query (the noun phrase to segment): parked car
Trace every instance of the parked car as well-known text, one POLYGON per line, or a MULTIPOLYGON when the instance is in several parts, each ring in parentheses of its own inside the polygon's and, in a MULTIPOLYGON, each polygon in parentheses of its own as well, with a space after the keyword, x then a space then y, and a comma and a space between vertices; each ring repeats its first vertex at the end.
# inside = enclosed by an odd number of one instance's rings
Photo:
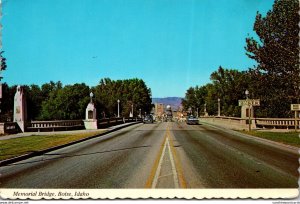
POLYGON ((199 119, 191 115, 187 117, 186 123, 189 125, 198 125, 199 123, 199 119))
POLYGON ((146 123, 153 123, 153 116, 151 115, 146 115, 143 120, 144 125, 146 123))

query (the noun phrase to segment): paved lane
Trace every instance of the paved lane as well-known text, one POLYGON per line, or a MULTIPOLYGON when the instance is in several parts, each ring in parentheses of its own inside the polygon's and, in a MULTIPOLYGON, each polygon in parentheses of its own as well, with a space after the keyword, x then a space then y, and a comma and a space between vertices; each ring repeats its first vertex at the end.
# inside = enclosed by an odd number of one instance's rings
POLYGON ((184 123, 172 123, 172 135, 177 148, 182 163, 184 175, 187 183, 187 187, 226 188, 297 188, 298 174, 297 169, 299 165, 297 151, 291 151, 284 148, 271 146, 250 138, 233 135, 227 133, 205 125, 189 126, 184 123))
POLYGON ((298 172, 298 155, 297 151, 259 141, 249 137, 235 135, 206 125, 189 126, 184 123, 168 122, 162 122, 153 124, 140 124, 125 128, 110 134, 48 153, 42 156, 36 157, 8 166, 0 167, 1 177, 1 188, 186 188, 297 188, 298 172))
POLYGON ((0 168, 1 175, 1 187, 4 188, 128 188, 144 188, 149 175, 164 138, 166 123, 158 123, 160 124, 135 125, 107 135, 49 153, 43 156, 37 157, 20 162, 15 165, 0 168))

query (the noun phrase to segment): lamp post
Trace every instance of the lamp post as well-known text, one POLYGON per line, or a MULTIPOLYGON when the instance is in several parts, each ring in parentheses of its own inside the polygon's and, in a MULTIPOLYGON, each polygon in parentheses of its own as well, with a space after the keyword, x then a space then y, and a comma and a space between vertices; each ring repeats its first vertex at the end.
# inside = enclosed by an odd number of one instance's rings
POLYGON ((218 116, 220 116, 220 98, 218 98, 218 116))
POLYGON ((204 105, 204 116, 207 116, 206 103, 204 105))
POLYGON ((139 110, 139 117, 141 118, 142 117, 141 112, 141 107, 139 110))
POLYGON ((249 131, 251 131, 251 100, 249 98, 249 92, 247 89, 245 92, 247 104, 248 106, 248 116, 249 120, 248 118, 249 129, 248 127, 249 131))
POLYGON ((90 94, 90 103, 94 103, 92 101, 92 99, 94 95, 91 91, 90 94))
POLYGON ((131 105, 132 111, 132 118, 133 116, 133 104, 131 105))
POLYGON ((117 116, 119 119, 120 115, 120 107, 119 106, 120 100, 119 99, 117 100, 118 106, 118 112, 117 116))
POLYGON ((198 107, 197 110, 197 119, 199 115, 198 114, 198 107))

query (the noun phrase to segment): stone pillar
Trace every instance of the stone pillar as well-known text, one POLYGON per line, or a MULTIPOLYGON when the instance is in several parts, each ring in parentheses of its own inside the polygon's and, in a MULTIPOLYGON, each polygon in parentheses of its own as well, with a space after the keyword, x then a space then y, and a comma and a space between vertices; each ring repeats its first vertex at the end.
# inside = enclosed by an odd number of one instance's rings
POLYGON ((96 112, 96 108, 95 107, 92 99, 93 95, 93 93, 90 93, 90 98, 91 98, 90 102, 87 107, 86 110, 86 116, 84 122, 85 128, 88 129, 98 129, 97 120, 96 112))
POLYGON ((87 107, 86 110, 86 117, 84 123, 86 129, 98 129, 96 115, 96 109, 93 102, 90 102, 87 107))
MULTIPOLYGON (((241 118, 246 119, 244 118, 249 118, 249 106, 247 105, 242 105, 241 108, 241 118)), ((252 105, 251 110, 251 118, 255 117, 254 116, 254 108, 252 105)))
POLYGON ((14 110, 13 121, 17 123, 20 128, 22 132, 25 132, 25 127, 27 118, 27 114, 26 99, 25 97, 23 88, 21 86, 17 86, 17 90, 14 97, 14 110))
POLYGON ((208 116, 207 110, 206 107, 206 102, 204 105, 204 116, 208 116))

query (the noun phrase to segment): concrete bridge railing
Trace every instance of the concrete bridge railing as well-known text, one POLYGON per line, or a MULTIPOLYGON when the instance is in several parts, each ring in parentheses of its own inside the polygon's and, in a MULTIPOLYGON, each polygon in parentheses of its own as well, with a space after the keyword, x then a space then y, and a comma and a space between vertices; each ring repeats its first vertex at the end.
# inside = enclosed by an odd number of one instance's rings
MULTIPOLYGON (((298 130, 299 128, 300 130, 300 118, 299 118, 295 120, 295 118, 251 118, 251 128, 264 128, 269 129, 267 128, 274 129, 295 129, 295 124, 298 130)), ((210 123, 214 123, 220 125, 228 126, 233 129, 248 129, 249 125, 249 121, 248 118, 229 117, 223 116, 203 116, 199 119, 210 123)))
POLYGON ((20 132, 20 129, 17 123, 15 122, 6 122, 4 123, 0 123, 0 134, 4 134, 5 133, 10 134, 14 134, 20 132))
POLYGON ((30 132, 43 131, 60 131, 67 130, 84 129, 84 125, 83 120, 60 120, 56 121, 35 121, 27 122, 26 127, 26 131, 30 132))
MULTIPOLYGON (((54 131, 58 131, 75 130, 85 129, 84 122, 84 120, 58 120, 54 121, 31 121, 26 123, 26 132, 54 131)), ((98 128, 105 128, 116 125, 131 122, 139 121, 142 119, 136 118, 104 118, 106 119, 101 119, 97 121, 98 125, 98 128)), ((20 128, 19 128, 17 123, 15 122, 6 122, 4 123, 0 123, 0 134, 14 134, 20 132, 20 128)))

